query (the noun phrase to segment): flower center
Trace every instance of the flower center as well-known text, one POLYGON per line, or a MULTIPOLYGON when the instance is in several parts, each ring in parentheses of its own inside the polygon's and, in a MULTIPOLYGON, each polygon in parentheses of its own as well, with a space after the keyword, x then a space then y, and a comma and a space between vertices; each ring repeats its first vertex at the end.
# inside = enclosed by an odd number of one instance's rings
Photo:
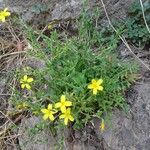
POLYGON ((30 84, 26 81, 23 81, 24 84, 30 84))
POLYGON ((64 106, 65 106, 65 102, 62 102, 61 105, 64 106))
POLYGON ((94 83, 93 86, 94 89, 97 89, 98 87, 97 83, 94 83))
POLYGON ((69 118, 70 114, 71 113, 67 113, 65 114, 66 118, 69 118))
POLYGON ((51 115, 52 113, 49 109, 48 115, 51 115))

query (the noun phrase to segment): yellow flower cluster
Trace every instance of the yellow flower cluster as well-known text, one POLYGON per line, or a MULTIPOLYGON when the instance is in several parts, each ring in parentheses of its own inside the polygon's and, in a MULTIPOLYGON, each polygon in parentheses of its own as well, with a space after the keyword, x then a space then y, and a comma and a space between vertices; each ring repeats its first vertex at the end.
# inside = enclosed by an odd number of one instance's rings
POLYGON ((8 8, 6 8, 2 11, 0 11, 0 21, 5 22, 6 18, 7 17, 11 15, 11 14, 12 13, 8 12, 8 8))
MULTIPOLYGON (((62 95, 59 102, 58 102, 54 105, 54 109, 53 110, 53 106, 52 104, 48 104, 47 108, 40 109, 42 110, 40 111, 44 114, 43 117, 44 120, 51 119, 49 120, 54 121, 55 119, 54 115, 58 112, 61 112, 61 115, 59 117, 60 119, 64 119, 64 124, 67 125, 68 125, 68 121, 71 120, 69 121, 74 121, 74 119, 71 113, 71 109, 68 107, 72 106, 72 102, 68 100, 66 100, 66 96, 64 95, 62 95)), ((103 86, 101 85, 103 82, 103 80, 102 79, 96 80, 97 79, 92 79, 91 83, 88 85, 88 89, 92 90, 92 91, 95 96, 98 92, 99 91, 103 91, 103 86)), ((23 89, 25 88, 29 90, 31 89, 30 83, 33 82, 33 78, 27 76, 27 75, 23 75, 25 76, 20 80, 21 88, 23 89)), ((103 118, 100 126, 101 131, 103 131, 105 128, 105 124, 103 118)), ((23 108, 27 107, 24 103, 22 106, 20 105, 19 107, 25 107, 23 108)))
POLYGON ((31 89, 30 83, 33 82, 33 78, 26 76, 28 75, 23 75, 25 76, 20 80, 22 90, 23 89, 25 88, 29 90, 31 89))
POLYGON ((42 113, 44 113, 43 119, 45 120, 49 118, 51 121, 54 121, 55 117, 54 118, 54 114, 56 114, 59 110, 57 111, 58 110, 54 110, 57 109, 59 108, 61 112, 62 113, 59 117, 60 119, 64 119, 64 124, 67 125, 68 125, 68 121, 71 120, 69 121, 74 121, 74 119, 72 115, 71 114, 71 109, 66 107, 72 106, 72 102, 71 101, 67 101, 66 98, 65 94, 64 96, 63 94, 60 99, 60 102, 56 103, 54 107, 56 108, 54 109, 53 108, 52 104, 49 104, 47 108, 48 109, 41 109, 42 113))
MULTIPOLYGON (((96 95, 98 91, 103 91, 103 86, 100 85, 104 82, 103 81, 102 79, 96 80, 97 79, 92 79, 91 83, 88 85, 88 89, 91 89, 92 90, 94 95, 96 95)), ((23 89, 25 88, 29 90, 31 89, 30 83, 33 82, 33 78, 26 76, 28 75, 23 75, 25 76, 20 80, 22 90, 23 89)), ((56 108, 59 108, 60 107, 62 112, 65 111, 66 107, 66 106, 70 106, 72 105, 69 101, 65 101, 65 97, 66 96, 62 95, 61 100, 58 104, 57 102, 56 108)))
POLYGON ((22 103, 17 105, 17 109, 22 110, 24 110, 28 108, 28 104, 25 102, 22 103))

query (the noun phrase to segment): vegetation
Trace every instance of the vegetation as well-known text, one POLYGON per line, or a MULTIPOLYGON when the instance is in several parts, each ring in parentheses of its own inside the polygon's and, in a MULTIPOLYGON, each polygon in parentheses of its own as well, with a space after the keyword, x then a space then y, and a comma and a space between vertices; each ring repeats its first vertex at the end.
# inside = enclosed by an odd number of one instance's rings
MULTIPOLYGON (((136 1, 131 7, 129 13, 129 17, 125 24, 116 22, 117 26, 117 34, 109 27, 98 26, 97 21, 100 17, 97 11, 90 14, 84 10, 80 18, 74 22, 77 25, 76 34, 69 35, 64 30, 63 34, 58 28, 54 28, 58 22, 53 21, 47 25, 47 29, 41 33, 27 25, 20 24, 23 29, 24 27, 24 35, 28 43, 28 47, 26 57, 35 59, 41 61, 45 64, 43 68, 33 68, 26 65, 16 69, 13 75, 17 83, 15 87, 11 89, 13 93, 10 98, 13 109, 7 115, 13 117, 20 113, 31 116, 36 116, 40 119, 40 123, 35 128, 30 130, 30 134, 33 136, 38 132, 46 128, 56 131, 55 129, 70 127, 74 129, 81 129, 95 117, 101 118, 101 123, 99 127, 101 131, 105 130, 106 119, 115 108, 126 110, 127 106, 124 96, 125 91, 134 83, 138 69, 137 64, 132 60, 125 61, 119 59, 118 55, 117 47, 120 41, 119 35, 124 34, 127 39, 139 46, 145 46, 150 44, 150 35, 146 29, 140 4, 136 1)), ((144 4, 144 12, 148 24, 150 24, 150 4, 148 0, 144 4)), ((4 23, 11 14, 6 7, 4 10, 0 11, 0 21, 4 23)), ((32 10, 37 14, 46 10, 47 10, 46 6, 38 5, 32 10)), ((17 23, 22 21, 15 18, 17 23)))
MULTIPOLYGON (((150 44, 150 36, 149 32, 148 32, 146 27, 145 24, 143 17, 141 6, 139 1, 135 1, 132 5, 130 9, 129 10, 129 15, 125 25, 126 32, 125 33, 127 38, 133 42, 135 44, 139 46, 144 46, 150 44)), ((144 8, 144 11, 146 20, 149 26, 150 24, 150 3, 148 0, 143 4, 144 8)))
POLYGON ((103 120, 100 128, 104 131, 104 118, 115 108, 125 108, 126 104, 124 97, 124 92, 131 84, 134 80, 132 77, 137 70, 137 66, 132 62, 132 67, 129 62, 120 61, 117 57, 118 55, 116 51, 118 41, 119 43, 118 35, 112 32, 107 38, 107 33, 100 28, 96 28, 95 17, 94 16, 88 16, 87 13, 83 13, 78 22, 78 36, 68 37, 66 33, 62 38, 57 30, 54 29, 49 36, 42 34, 40 37, 40 42, 37 42, 38 35, 29 27, 26 28, 26 33, 28 40, 32 47, 28 52, 29 56, 45 61, 45 67, 42 69, 35 69, 28 67, 17 70, 16 78, 18 79, 18 86, 15 91, 16 94, 12 97, 13 104, 29 112, 33 115, 43 116, 44 122, 51 124, 54 126, 62 126, 70 124, 73 128, 77 128, 79 129, 86 125, 93 117, 98 117, 103 120))

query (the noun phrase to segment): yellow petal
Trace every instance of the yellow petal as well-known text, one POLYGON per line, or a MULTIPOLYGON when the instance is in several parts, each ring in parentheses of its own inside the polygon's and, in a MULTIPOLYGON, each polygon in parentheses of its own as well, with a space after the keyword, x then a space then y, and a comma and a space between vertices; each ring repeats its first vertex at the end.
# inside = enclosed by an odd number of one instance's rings
POLYGON ((67 114, 70 114, 71 109, 69 107, 66 111, 67 114))
POLYGON ((6 17, 10 16, 10 12, 5 12, 5 17, 6 17))
POLYGON ((23 105, 24 108, 28 107, 28 104, 24 102, 23 105))
POLYGON ((27 75, 24 75, 23 80, 25 82, 27 82, 27 75))
POLYGON ((52 114, 55 114, 59 111, 53 110, 55 111, 51 111, 52 114))
POLYGON ((57 108, 61 107, 61 103, 59 102, 55 104, 55 108, 57 108))
POLYGON ((65 106, 72 106, 72 102, 70 101, 66 101, 65 104, 65 106))
POLYGON ((21 88, 24 89, 25 88, 25 84, 21 84, 21 88))
POLYGON ((53 115, 51 115, 53 114, 49 115, 49 119, 52 121, 55 119, 53 115))
POLYGON ((31 88, 31 86, 29 84, 25 84, 26 87, 29 91, 31 88))
POLYGON ((98 90, 103 91, 103 87, 101 85, 100 87, 99 85, 98 90))
POLYGON ((65 118, 64 120, 64 124, 67 125, 68 125, 68 118, 65 118))
POLYGON ((52 114, 58 113, 57 112, 59 111, 55 109, 54 108, 52 112, 51 110, 52 114))
POLYGON ((93 89, 93 85, 91 84, 89 84, 88 87, 88 89, 93 89))
POLYGON ((52 29, 53 27, 52 23, 51 25, 50 23, 48 26, 48 29, 52 29))
POLYGON ((103 80, 101 79, 100 78, 97 82, 99 85, 103 83, 103 80))
POLYGON ((105 123, 103 118, 100 126, 101 131, 105 130, 105 123))
POLYGON ((33 82, 33 78, 28 78, 27 81, 28 83, 33 82))
POLYGON ((61 112, 64 113, 66 111, 66 107, 65 106, 61 106, 61 112))
POLYGON ((49 115, 47 114, 46 113, 43 117, 44 120, 48 119, 49 115))
POLYGON ((60 119, 65 118, 65 115, 63 114, 59 116, 60 119))
POLYGON ((7 12, 8 8, 6 8, 5 7, 4 12, 7 12))
POLYGON ((48 110, 51 110, 52 108, 52 104, 49 104, 48 106, 48 110))
POLYGON ((66 98, 65 95, 62 95, 61 98, 61 102, 65 102, 66 98))
POLYGON ((2 17, 0 13, 0 20, 2 20, 3 16, 2 17))
POLYGON ((94 79, 92 79, 92 84, 98 82, 94 79))
POLYGON ((50 112, 46 109, 41 109, 41 113, 42 112, 46 114, 50 112))
POLYGON ((5 17, 4 17, 0 20, 3 22, 5 22, 5 17))
POLYGON ((22 79, 21 78, 20 83, 24 83, 22 79))
POLYGON ((70 121, 74 121, 73 115, 72 117, 70 114, 69 119, 70 121))
POLYGON ((96 95, 97 93, 97 89, 93 89, 93 94, 96 95))
POLYGON ((20 103, 18 106, 17 104, 17 109, 20 109, 21 107, 20 103))

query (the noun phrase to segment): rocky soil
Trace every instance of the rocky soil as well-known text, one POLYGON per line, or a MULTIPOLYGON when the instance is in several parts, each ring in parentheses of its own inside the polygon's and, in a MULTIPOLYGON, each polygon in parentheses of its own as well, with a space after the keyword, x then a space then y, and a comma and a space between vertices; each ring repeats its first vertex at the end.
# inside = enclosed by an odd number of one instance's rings
MULTIPOLYGON (((112 116, 111 127, 107 128, 102 134, 99 130, 99 125, 100 121, 96 118, 93 119, 93 124, 90 124, 81 131, 74 131, 70 141, 68 138, 71 135, 69 131, 58 131, 61 133, 56 137, 52 136, 49 131, 41 131, 27 144, 25 144, 29 139, 26 129, 29 129, 36 125, 39 121, 37 117, 25 118, 21 121, 20 130, 18 131, 24 134, 18 138, 18 143, 21 147, 17 150, 47 150, 51 149, 54 150, 55 145, 57 145, 61 134, 65 134, 67 138, 66 141, 64 146, 63 144, 63 149, 67 150, 150 150, 150 71, 147 70, 141 65, 140 78, 133 87, 126 92, 126 98, 130 108, 127 114, 119 110, 115 110, 112 116), (23 148, 24 144, 27 146, 23 148)), ((26 21, 35 24, 39 23, 42 24, 46 24, 53 20, 63 20, 74 19, 78 17, 81 12, 83 4, 82 4, 81 0, 4 0, 0 0, 0 8, 7 6, 13 13, 18 14, 26 21)), ((132 0, 105 0, 106 7, 111 18, 114 18, 122 20, 127 17, 127 8, 131 5, 132 0)), ((132 46, 133 51, 150 67, 150 51, 142 51, 132 46)), ((3 79, 4 80, 0 80, 0 99, 4 101, 0 105, 0 111, 7 105, 5 100, 3 99, 7 98, 1 95, 5 94, 5 90, 7 81, 3 79)), ((121 43, 118 49, 120 51, 121 59, 127 60, 132 57, 132 56, 124 45, 121 43)), ((97 6, 102 9, 102 6, 100 0, 89 0, 89 14, 91 10, 97 6)), ((43 62, 33 60, 28 62, 31 67, 36 66, 43 66, 43 62)), ((102 11, 102 21, 108 23, 103 12, 102 11)), ((10 147, 11 150, 16 150, 17 148, 10 147)), ((0 125, 4 118, 0 118, 1 119, 0 125)))
MULTIPOLYGON (((149 150, 150 148, 150 125, 149 127, 150 121, 150 100, 149 102, 150 96, 150 71, 145 70, 142 66, 141 69, 141 79, 136 82, 135 85, 126 92, 126 98, 130 108, 127 114, 123 113, 123 112, 118 110, 114 111, 111 122, 112 123, 112 127, 107 129, 103 134, 96 132, 99 133, 103 138, 103 142, 105 142, 104 147, 107 150, 149 150)), ((150 65, 150 59, 149 55, 146 54, 144 58, 142 57, 141 58, 149 67, 150 65)), ((126 58, 127 58, 132 55, 128 53, 126 53, 126 58)), ((121 49, 123 50, 125 53, 125 49, 121 49)), ((138 52, 136 48, 135 50, 137 52, 138 52)), ((140 50, 139 54, 139 56, 141 52, 140 50)), ((143 51, 143 55, 142 55, 143 57, 144 53, 143 51)))
MULTIPOLYGON (((83 4, 82 0, 25 0, 27 1, 21 0, 1 0, 0 3, 0 7, 7 6, 11 11, 20 15, 24 20, 28 21, 32 21, 32 23, 45 23, 49 22, 53 20, 58 20, 73 19, 77 17, 78 17, 81 12, 83 4)), ((118 19, 125 19, 126 17, 127 8, 128 8, 133 1, 134 0, 104 0, 104 2, 108 10, 109 15, 112 17, 112 16, 118 19)), ((100 0, 89 0, 88 9, 89 7, 89 14, 91 10, 97 6, 99 6, 101 10, 102 9, 102 5, 100 0)))

